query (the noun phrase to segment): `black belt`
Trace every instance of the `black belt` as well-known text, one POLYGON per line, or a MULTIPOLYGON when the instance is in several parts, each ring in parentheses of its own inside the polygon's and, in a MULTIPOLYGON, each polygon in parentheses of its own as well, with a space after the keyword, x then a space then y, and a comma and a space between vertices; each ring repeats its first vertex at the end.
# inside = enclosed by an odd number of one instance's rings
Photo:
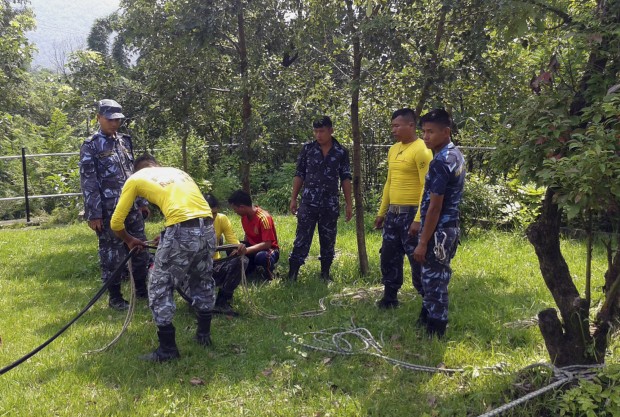
POLYGON ((203 224, 209 224, 209 220, 213 219, 209 217, 210 218, 195 218, 183 221, 178 223, 179 227, 189 228, 190 227, 200 227, 200 220, 203 219, 203 224))
POLYGON ((438 226, 440 228, 458 228, 460 224, 459 220, 452 220, 447 222, 446 222, 438 226))
POLYGON ((418 207, 416 206, 398 205, 394 205, 390 204, 388 207, 388 212, 399 214, 409 213, 411 211, 417 211, 418 207))

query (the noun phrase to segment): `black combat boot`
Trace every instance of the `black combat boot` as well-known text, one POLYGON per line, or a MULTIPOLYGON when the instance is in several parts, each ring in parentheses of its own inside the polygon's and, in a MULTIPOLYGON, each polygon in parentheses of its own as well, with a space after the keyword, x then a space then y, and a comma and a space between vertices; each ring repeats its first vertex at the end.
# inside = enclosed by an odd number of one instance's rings
POLYGON ((440 339, 444 336, 446 329, 447 325, 447 321, 440 320, 431 318, 427 318, 426 328, 428 336, 431 337, 435 336, 440 339))
POLYGON ((398 290, 385 286, 384 289, 384 297, 377 302, 377 307, 380 309, 389 309, 396 308, 399 303, 397 297, 398 290))
POLYGON ((158 326, 158 330, 157 333, 159 341, 159 347, 153 352, 146 355, 140 356, 140 359, 155 362, 163 362, 179 358, 180 354, 176 345, 175 336, 175 330, 174 325, 170 324, 165 326, 158 326))
POLYGON ((330 270, 332 262, 331 260, 329 261, 325 261, 321 260, 321 279, 326 282, 330 282, 333 281, 330 275, 330 270))
POLYGON ((423 305, 419 316, 416 322, 416 325, 420 327, 426 327, 428 322, 428 311, 423 305))
POLYGON ((211 345, 212 343, 210 336, 212 313, 210 312, 198 312, 197 315, 197 329, 195 339, 199 344, 206 347, 211 345))
POLYGON ((120 311, 127 310, 129 307, 129 303, 122 297, 121 290, 121 283, 113 283, 108 287, 109 297, 109 307, 115 310, 120 311))
POLYGON ((293 262, 289 261, 289 265, 288 280, 291 281, 297 281, 300 267, 301 265, 298 264, 293 262))
POLYGON ((146 281, 146 277, 136 277, 134 274, 134 280, 136 291, 136 298, 141 299, 148 299, 148 293, 146 281))
POLYGON ((233 294, 226 291, 220 289, 218 293, 214 307, 212 312, 216 314, 223 314, 231 316, 236 316, 239 314, 233 310, 231 303, 233 298, 233 294))

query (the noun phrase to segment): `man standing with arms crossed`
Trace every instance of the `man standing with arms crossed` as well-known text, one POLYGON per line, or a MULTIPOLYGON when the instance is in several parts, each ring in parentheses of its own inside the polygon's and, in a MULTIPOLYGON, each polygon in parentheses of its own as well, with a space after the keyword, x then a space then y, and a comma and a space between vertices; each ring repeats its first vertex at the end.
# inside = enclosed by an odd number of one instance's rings
POLYGON ((433 154, 416 135, 416 116, 414 111, 405 107, 393 112, 391 126, 392 134, 398 141, 390 147, 388 154, 388 174, 384 187, 381 205, 374 226, 378 229, 383 227, 380 261, 384 294, 377 304, 380 309, 390 309, 398 306, 397 294, 403 283, 403 256, 407 256, 411 265, 413 286, 422 294, 421 265, 413 259, 413 252, 417 244, 417 235, 420 229, 420 221, 419 206, 423 192, 425 177, 433 154))
POLYGON ((296 282, 300 268, 304 263, 309 251, 317 222, 320 246, 321 280, 330 281, 330 270, 335 254, 334 250, 337 232, 337 222, 339 215, 339 184, 341 184, 345 199, 345 214, 347 223, 352 218, 351 177, 348 151, 332 136, 333 132, 332 122, 329 117, 325 116, 313 122, 313 133, 316 140, 304 145, 298 157, 290 204, 290 212, 296 216, 298 221, 294 246, 289 258, 289 280, 296 282), (303 185, 304 187, 300 205, 298 210, 297 197, 303 185))
MULTIPOLYGON (((131 138, 127 135, 119 134, 118 130, 124 117, 121 106, 114 100, 105 99, 98 102, 97 120, 100 126, 99 131, 84 142, 81 148, 79 162, 81 186, 84 198, 85 218, 88 222, 89 227, 97 233, 99 245, 98 252, 103 283, 107 281, 128 252, 122 241, 116 237, 110 228, 110 219, 117 203, 124 183, 133 172, 133 163, 134 159, 131 138)), ((124 225, 136 237, 146 241, 143 217, 147 217, 149 213, 146 200, 138 199, 132 205, 124 225)), ((146 280, 149 260, 148 253, 144 252, 133 255, 132 260, 133 274, 136 287, 136 295, 140 298, 147 298, 146 280)), ((109 307, 118 310, 128 309, 128 304, 121 294, 120 278, 109 286, 109 307)))

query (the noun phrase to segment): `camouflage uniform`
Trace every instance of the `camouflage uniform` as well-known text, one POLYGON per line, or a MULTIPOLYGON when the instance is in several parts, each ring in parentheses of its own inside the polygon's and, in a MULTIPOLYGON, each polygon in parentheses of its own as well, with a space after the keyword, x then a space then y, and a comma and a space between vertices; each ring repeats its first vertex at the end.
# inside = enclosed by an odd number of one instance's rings
POLYGON ((232 256, 228 257, 222 258, 213 261, 213 277, 216 284, 224 293, 231 294, 233 293, 240 283, 241 279, 241 271, 246 269, 249 261, 246 256, 232 256))
MULTIPOLYGON (((127 135, 117 134, 116 138, 108 137, 100 131, 83 143, 80 153, 80 168, 81 186, 84 198, 85 220, 102 219, 103 229, 101 233, 97 232, 99 240, 99 256, 102 275, 102 280, 106 282, 128 252, 126 247, 120 239, 116 237, 110 228, 110 221, 125 181, 133 173, 133 152, 131 138, 127 135)), ((142 240, 146 240, 143 218, 135 203, 125 222, 126 230, 134 236, 142 240)), ((148 252, 144 251, 132 257, 133 272, 136 282, 145 282, 149 260, 148 252)), ((141 205, 147 205, 146 201, 138 198, 137 203, 141 205)))
MULTIPOLYGON (((412 282, 418 293, 424 294, 421 281, 421 265, 414 261, 413 254, 418 241, 418 236, 413 236, 409 235, 409 228, 415 217, 418 208, 415 206, 409 206, 407 212, 396 211, 389 208, 385 218, 382 236, 382 246, 380 250, 380 261, 382 277, 382 282, 386 288, 397 291, 403 286, 403 265, 404 261, 403 256, 406 255, 410 263, 412 275, 412 282)), ((401 206, 396 206, 396 210, 403 210, 401 206)))
POLYGON ((152 311, 155 322, 158 327, 171 325, 176 308, 173 290, 180 280, 186 280, 189 294, 192 300, 192 307, 199 313, 206 313, 213 309, 215 301, 215 284, 212 276, 213 268, 213 261, 212 257, 215 249, 215 234, 211 218, 200 219, 201 225, 194 227, 185 227, 180 223, 167 227, 159 243, 149 281, 149 306, 152 311))
POLYGON ((310 142, 304 145, 298 157, 295 176, 300 177, 304 183, 300 206, 297 213, 297 225, 296 236, 289 260, 290 264, 298 267, 304 264, 305 260, 308 255, 312 241, 315 227, 318 222, 318 228, 320 247, 320 257, 322 265, 331 265, 334 258, 334 249, 337 232, 337 222, 339 215, 339 184, 343 181, 352 179, 348 152, 336 139, 332 138, 333 144, 327 155, 323 156, 321 148, 317 141, 310 142))
POLYGON ((422 230, 430 203, 430 193, 444 196, 438 224, 432 238, 429 242, 425 262, 422 268, 422 283, 424 291, 423 305, 420 320, 425 323, 429 332, 443 335, 448 321, 448 286, 451 276, 450 262, 456 252, 460 235, 458 206, 461 200, 465 181, 465 167, 463 155, 453 143, 449 143, 436 154, 431 162, 426 178, 421 210, 422 230))

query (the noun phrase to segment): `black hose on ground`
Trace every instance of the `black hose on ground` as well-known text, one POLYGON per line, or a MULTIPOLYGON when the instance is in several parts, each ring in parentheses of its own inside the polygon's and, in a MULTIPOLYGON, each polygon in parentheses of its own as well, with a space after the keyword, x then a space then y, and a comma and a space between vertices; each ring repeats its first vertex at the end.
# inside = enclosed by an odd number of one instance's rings
POLYGON ((111 283, 115 281, 120 275, 133 254, 138 249, 135 246, 127 255, 123 261, 119 265, 110 278, 105 282, 101 288, 89 302, 73 319, 64 326, 55 334, 42 344, 16 361, 5 367, 0 369, 0 375, 4 374, 9 371, 18 366, 36 354, 43 349, 57 338, 63 333, 95 304, 98 299, 106 292, 111 283))

